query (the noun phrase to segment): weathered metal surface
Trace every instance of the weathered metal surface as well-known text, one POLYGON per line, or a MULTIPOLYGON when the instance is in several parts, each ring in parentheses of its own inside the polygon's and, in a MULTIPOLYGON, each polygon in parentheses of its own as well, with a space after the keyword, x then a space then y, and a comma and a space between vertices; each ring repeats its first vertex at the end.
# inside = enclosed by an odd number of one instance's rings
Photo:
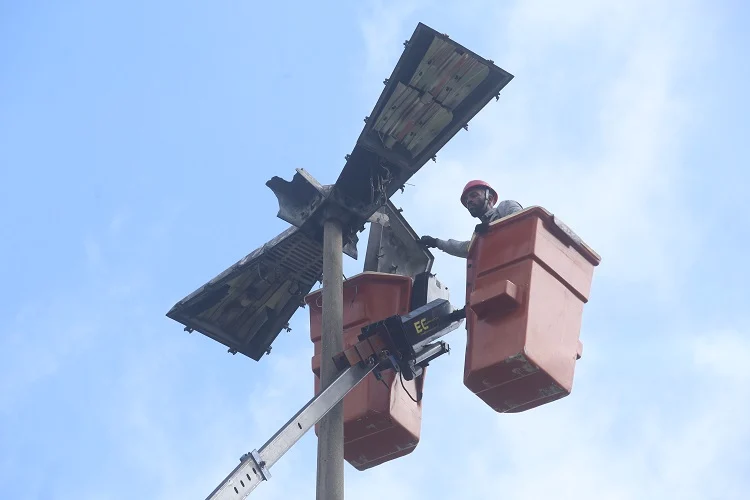
POLYGON ((373 129, 381 134, 384 147, 391 149, 398 143, 405 147, 413 158, 422 152, 445 128, 453 119, 453 112, 490 74, 489 66, 470 54, 457 50, 455 43, 435 37, 408 84, 397 82, 395 90, 389 98, 373 129))
POLYGON ((277 216, 283 220, 297 227, 302 227, 307 220, 320 206, 330 191, 331 186, 323 186, 311 175, 303 169, 297 168, 292 181, 286 181, 276 175, 265 184, 274 192, 279 202, 279 210, 277 216))
POLYGON ((440 33, 420 23, 415 30, 368 119, 355 147, 334 186, 331 199, 365 219, 377 209, 431 158, 494 97, 511 81, 512 75, 440 33))
POLYGON ((451 110, 443 106, 429 94, 398 82, 397 87, 386 105, 385 110, 374 125, 374 129, 381 134, 383 145, 390 150, 398 143, 405 147, 414 157, 420 153, 450 122, 453 117, 451 110))
POLYGON ((355 219, 346 209, 330 202, 328 198, 333 185, 322 185, 310 174, 303 169, 297 168, 291 182, 275 176, 265 183, 277 197, 279 205, 278 217, 301 229, 312 239, 322 243, 323 237, 323 224, 326 219, 334 216, 342 222, 343 238, 343 252, 356 260, 358 256, 357 248, 358 238, 356 233, 364 229, 363 222, 355 219))
MULTIPOLYGON (((363 272, 377 272, 379 269, 379 262, 381 257, 380 252, 381 241, 384 228, 390 223, 386 221, 371 221, 368 239, 363 268, 363 272)), ((376 214, 382 214, 383 209, 382 206, 376 214)))
POLYGON ((185 325, 188 330, 195 330, 229 347, 230 352, 239 352, 255 360, 259 360, 291 318, 322 273, 323 255, 322 245, 293 226, 257 249, 180 301, 167 313, 168 317, 185 325))
POLYGON ((415 30, 364 127, 334 186, 322 186, 300 168, 290 183, 274 176, 267 184, 278 196, 280 207, 278 216, 303 230, 312 238, 322 242, 322 222, 333 216, 342 222, 345 254, 357 259, 357 233, 364 229, 363 224, 432 157, 512 79, 512 75, 420 22, 415 30))
POLYGON ((372 271, 397 274, 413 277, 431 270, 434 257, 428 249, 419 243, 419 237, 396 207, 389 199, 384 206, 377 212, 388 217, 388 222, 385 226, 375 223, 371 224, 364 271, 372 271))
POLYGON ((459 106, 467 96, 490 75, 490 66, 483 62, 477 57, 456 48, 455 44, 449 41, 438 38, 434 38, 410 82, 410 86, 430 94, 446 108, 452 110, 459 106))

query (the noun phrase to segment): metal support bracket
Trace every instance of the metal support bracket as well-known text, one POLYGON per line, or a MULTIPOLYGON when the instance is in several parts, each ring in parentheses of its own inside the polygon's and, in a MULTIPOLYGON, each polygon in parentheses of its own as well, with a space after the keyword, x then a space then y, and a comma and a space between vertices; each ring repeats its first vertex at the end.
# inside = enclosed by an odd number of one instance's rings
MULTIPOLYGON (((252 460, 255 465, 260 473, 262 479, 267 481, 271 476, 270 472, 266 466, 265 462, 261 460, 258 450, 254 450, 248 453, 247 453, 240 458, 241 463, 247 460, 252 460)), ((252 471, 255 471, 254 467, 252 471)))
POLYGON ((278 217, 295 226, 301 228, 307 220, 321 205, 330 192, 331 186, 323 186, 304 169, 298 168, 291 182, 275 176, 266 183, 278 198, 279 206, 278 217))
POLYGON ((357 246, 358 240, 357 232, 364 230, 364 226, 358 227, 365 222, 355 220, 352 215, 341 205, 331 201, 331 193, 334 185, 321 185, 308 171, 298 167, 291 181, 287 181, 276 176, 265 183, 274 193, 278 199, 279 207, 277 217, 295 226, 316 240, 322 240, 322 226, 325 219, 333 217, 338 219, 342 222, 343 242, 343 252, 355 260, 358 258, 357 246))
POLYGON ((360 363, 347 368, 341 372, 336 380, 316 395, 268 441, 258 451, 254 450, 242 456, 240 463, 207 498, 207 500, 243 500, 263 481, 268 480, 271 476, 269 470, 298 440, 350 392, 356 386, 377 367, 374 359, 367 363, 360 363))

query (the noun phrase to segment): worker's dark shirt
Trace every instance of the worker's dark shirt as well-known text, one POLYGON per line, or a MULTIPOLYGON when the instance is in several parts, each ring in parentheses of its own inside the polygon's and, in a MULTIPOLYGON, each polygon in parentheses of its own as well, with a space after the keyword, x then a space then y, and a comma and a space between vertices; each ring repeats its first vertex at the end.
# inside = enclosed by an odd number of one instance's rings
MULTIPOLYGON (((489 223, 522 210, 522 206, 517 202, 513 200, 504 200, 484 214, 480 219, 485 223, 489 223)), ((464 241, 460 241, 451 239, 447 240, 436 239, 436 246, 441 250, 451 255, 464 258, 468 257, 468 252, 470 240, 464 241)))

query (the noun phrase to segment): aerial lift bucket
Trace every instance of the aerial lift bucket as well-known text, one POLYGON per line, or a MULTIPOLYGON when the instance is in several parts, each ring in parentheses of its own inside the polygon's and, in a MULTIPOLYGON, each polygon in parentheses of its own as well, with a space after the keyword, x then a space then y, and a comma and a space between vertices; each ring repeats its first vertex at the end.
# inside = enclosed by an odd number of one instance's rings
MULTIPOLYGON (((357 470, 364 470, 411 453, 419 442, 421 428, 422 406, 417 394, 422 392, 424 373, 413 380, 399 380, 398 374, 391 370, 382 374, 382 381, 369 376, 343 398, 344 422, 344 458, 357 470)), ((345 280, 343 297, 344 329, 344 349, 348 349, 357 343, 363 327, 395 315, 406 315, 410 310, 413 281, 411 277, 377 272, 365 272, 345 280)), ((314 354, 312 358, 312 369, 315 375, 315 395, 320 392, 320 384, 322 309, 322 290, 306 295, 305 302, 309 305, 311 338, 314 345, 314 354)), ((314 428, 317 436, 318 425, 314 428)))
POLYGON ((485 232, 475 235, 471 243, 467 262, 466 321, 468 336, 465 356, 464 385, 497 412, 522 412, 567 396, 572 392, 575 365, 582 353, 582 345, 579 339, 584 304, 588 301, 594 268, 600 261, 600 257, 548 211, 540 207, 532 207, 489 224, 485 232))

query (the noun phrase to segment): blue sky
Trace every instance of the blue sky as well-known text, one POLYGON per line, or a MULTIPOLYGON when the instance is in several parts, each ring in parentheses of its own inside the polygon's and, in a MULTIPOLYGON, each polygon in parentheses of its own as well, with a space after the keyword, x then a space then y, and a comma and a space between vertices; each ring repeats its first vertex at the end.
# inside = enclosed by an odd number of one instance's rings
MULTIPOLYGON (((520 415, 496 415, 462 385, 464 337, 460 329, 449 337, 453 353, 435 362, 426 382, 422 441, 412 455, 362 473, 346 465, 347 496, 381 498, 385 484, 390 498, 468 498, 623 499, 745 499, 750 467, 750 318, 747 312, 748 179, 748 7, 740 2, 486 1, 444 2, 380 0, 357 3, 145 2, 0 2, 0 275, 5 283, 0 312, 0 497, 23 499, 204 498, 248 450, 259 446, 313 394, 308 319, 302 309, 262 363, 226 353, 226 348, 198 334, 189 335, 163 314, 178 300, 287 227, 276 215, 276 197, 263 183, 275 174, 289 179, 300 166, 325 183, 334 182, 406 40, 421 20, 516 75, 497 102, 492 102, 394 199, 418 233, 467 239, 475 223, 458 203, 459 189, 469 178, 486 178, 506 197, 554 211, 602 255, 581 332, 585 352, 577 367, 574 392, 569 398, 520 415)), ((251 498, 312 498, 315 478, 315 436, 310 432, 273 470, 273 476, 251 498)), ((434 269, 451 290, 462 290, 463 261, 438 252, 434 269)), ((347 277, 360 271, 363 263, 344 258, 347 277)))

